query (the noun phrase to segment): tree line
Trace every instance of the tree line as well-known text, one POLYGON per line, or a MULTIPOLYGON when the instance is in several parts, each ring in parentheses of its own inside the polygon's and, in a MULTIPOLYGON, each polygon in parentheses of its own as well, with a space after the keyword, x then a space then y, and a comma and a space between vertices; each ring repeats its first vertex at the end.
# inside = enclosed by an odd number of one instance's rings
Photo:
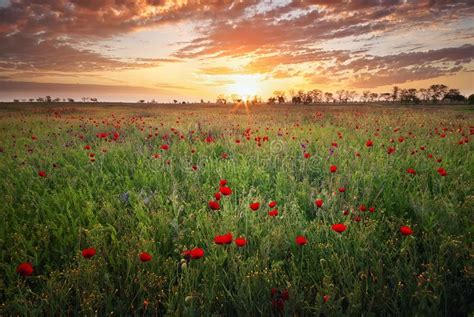
MULTIPOLYGON (((449 87, 443 84, 434 84, 426 88, 419 89, 413 88, 402 89, 395 85, 391 92, 378 93, 366 90, 360 94, 353 90, 339 89, 335 93, 329 92, 324 92, 318 89, 314 89, 306 91, 301 89, 297 90, 291 89, 287 91, 281 90, 274 91, 272 96, 267 99, 267 104, 286 103, 300 104, 323 103, 337 103, 360 102, 368 103, 373 102, 398 102, 404 104, 435 103, 441 102, 448 103, 465 103, 474 104, 474 93, 467 98, 460 93, 459 89, 449 87)), ((242 102, 242 100, 235 94, 228 97, 222 94, 220 94, 215 102, 223 104, 230 102, 242 102)), ((262 102, 261 97, 255 96, 244 102, 255 104, 262 102)))

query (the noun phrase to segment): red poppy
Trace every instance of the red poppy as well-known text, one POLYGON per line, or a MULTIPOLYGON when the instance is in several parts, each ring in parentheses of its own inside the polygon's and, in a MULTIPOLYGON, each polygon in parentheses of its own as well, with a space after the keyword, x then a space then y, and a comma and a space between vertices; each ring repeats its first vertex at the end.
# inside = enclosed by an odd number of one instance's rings
POLYGON ((241 237, 238 238, 237 239, 236 237, 235 242, 238 247, 242 247, 246 245, 247 244, 247 240, 245 238, 241 237))
POLYGON ((412 168, 408 168, 407 171, 407 173, 414 175, 416 175, 416 171, 412 168))
POLYGON ((279 210, 275 209, 268 212, 268 214, 269 216, 274 217, 278 215, 278 211, 279 210))
POLYGON ((168 144, 164 144, 160 146, 160 149, 164 150, 168 150, 169 149, 169 145, 168 144))
POLYGON ((440 174, 438 175, 444 176, 448 175, 447 174, 446 170, 443 168, 441 167, 437 169, 437 172, 440 174))
POLYGON ((354 216, 353 221, 358 222, 360 222, 362 218, 361 219, 361 215, 360 217, 359 215, 355 217, 354 216))
POLYGON ((152 258, 152 256, 150 254, 146 252, 143 252, 139 254, 139 257, 141 262, 147 262, 151 260, 152 258))
POLYGON ((89 150, 91 149, 91 146, 90 145, 86 145, 85 147, 84 145, 84 149, 89 150))
POLYGON ((181 253, 186 257, 188 257, 192 259, 199 259, 203 257, 204 255, 204 250, 201 248, 195 248, 191 250, 186 250, 181 253))
POLYGON ((344 187, 339 187, 338 191, 341 193, 344 193, 346 190, 346 188, 344 187))
POLYGON ((82 250, 82 256, 85 258, 89 258, 93 257, 96 253, 96 250, 93 248, 86 248, 82 250))
POLYGON ((225 186, 227 184, 227 180, 225 179, 221 179, 219 183, 220 186, 225 186))
POLYGON ((259 209, 260 205, 260 203, 258 202, 253 202, 255 203, 252 203, 249 205, 250 209, 254 210, 252 211, 257 211, 259 209))
POLYGON ((337 166, 333 165, 330 166, 330 171, 331 173, 335 173, 337 170, 337 166))
POLYGON ((321 199, 317 199, 316 198, 315 203, 318 208, 321 208, 323 205, 323 200, 321 199))
POLYGON ((347 228, 348 227, 341 223, 336 224, 332 225, 332 230, 336 231, 336 232, 340 233, 344 232, 347 228))
POLYGON ((230 188, 226 186, 222 186, 221 188, 220 186, 220 192, 224 195, 226 196, 231 195, 232 191, 231 188, 230 188))
POLYGON ((400 233, 405 236, 408 236, 413 234, 413 230, 410 227, 406 226, 401 226, 400 229, 400 233))
POLYGON ((369 140, 366 142, 366 147, 372 147, 373 145, 373 141, 369 140))
POLYGON ((375 212, 375 207, 370 207, 369 210, 371 213, 375 212))
POLYGON ((307 241, 306 237, 300 235, 296 237, 295 241, 297 245, 302 246, 306 244, 307 244, 308 240, 307 241))
POLYGON ((38 172, 38 175, 41 177, 46 177, 46 172, 42 170, 38 172))
POLYGON ((220 206, 218 202, 216 201, 209 201, 208 205, 210 209, 215 210, 221 209, 220 208, 220 206))
POLYGON ((310 153, 304 153, 304 158, 308 159, 312 156, 311 155, 310 153))
POLYGON ((27 262, 25 262, 19 264, 16 269, 16 272, 22 276, 31 276, 34 270, 32 264, 27 262))
POLYGON ((233 238, 231 233, 230 232, 224 235, 216 236, 214 238, 214 242, 219 245, 228 244, 232 243, 233 238))
POLYGON ((324 295, 323 298, 323 302, 325 303, 329 301, 330 297, 329 295, 324 295))
POLYGON ((268 206, 271 208, 274 208, 277 204, 277 202, 275 201, 271 201, 268 206))
POLYGON ((387 149, 387 153, 390 154, 394 153, 396 150, 394 147, 390 147, 387 149))
POLYGON ((361 212, 365 212, 367 209, 365 205, 363 204, 362 203, 359 207, 359 209, 361 212))
POLYGON ((220 192, 216 192, 214 195, 216 200, 217 200, 217 201, 221 199, 221 193, 220 192))

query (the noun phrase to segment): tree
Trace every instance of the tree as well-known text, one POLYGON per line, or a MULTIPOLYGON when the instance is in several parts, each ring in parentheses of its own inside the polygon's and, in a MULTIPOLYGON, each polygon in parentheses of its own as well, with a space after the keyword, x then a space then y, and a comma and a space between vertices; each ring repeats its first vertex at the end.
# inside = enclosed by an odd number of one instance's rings
POLYGON ((73 103, 76 101, 72 98, 68 98, 68 100, 67 98, 68 102, 73 103))
POLYGON ((392 92, 392 99, 394 102, 398 100, 399 95, 399 91, 400 91, 398 86, 394 86, 392 92))
POLYGON ((352 101, 350 102, 354 101, 355 97, 357 96, 357 92, 355 91, 346 91, 346 103, 348 99, 350 101, 352 101))
POLYGON ((441 100, 447 92, 447 86, 443 84, 434 84, 429 87, 431 95, 432 101, 435 103, 437 103, 437 101, 441 100))
POLYGON ((468 99, 468 103, 469 105, 473 105, 474 103, 474 94, 470 94, 472 95, 469 95, 468 99))
POLYGON ((372 102, 378 98, 378 94, 376 93, 371 93, 369 94, 370 102, 372 102))
POLYGON ((36 100, 34 98, 30 98, 29 101, 30 102, 34 102, 36 100))
POLYGON ((338 102, 347 101, 346 95, 346 91, 342 89, 340 90, 338 90, 336 91, 337 99, 338 100, 340 101, 338 102))
POLYGON ((139 103, 144 103, 146 101, 142 99, 143 100, 139 100, 139 103))
POLYGON ((46 96, 45 99, 45 101, 49 103, 53 101, 52 100, 51 96, 46 96))
POLYGON ((285 96, 285 92, 280 90, 277 90, 273 92, 273 94, 276 98, 280 104, 285 102, 286 100, 285 96))
POLYGON ((428 102, 431 98, 431 96, 430 89, 422 88, 420 90, 419 88, 419 93, 420 99, 424 101, 424 102, 428 102))
POLYGON ((369 90, 365 90, 366 91, 363 91, 361 100, 365 102, 369 101, 369 97, 371 92, 369 90))
POLYGON ((275 97, 272 97, 268 98, 268 99, 267 103, 271 105, 275 104, 276 100, 276 98, 275 97))
POLYGON ((449 91, 444 95, 443 100, 443 101, 456 102, 463 102, 467 99, 462 95, 461 96, 459 89, 449 89, 449 91))
POLYGON ((331 92, 325 92, 324 95, 324 97, 327 103, 328 103, 334 100, 333 95, 331 92))
POLYGON ((39 97, 35 100, 38 102, 44 102, 45 101, 44 98, 40 97, 39 97))
POLYGON ((411 88, 409 89, 402 89, 400 92, 400 101, 403 103, 408 103, 412 102, 417 103, 419 102, 419 99, 417 95, 417 89, 411 88))
POLYGON ((381 93, 380 96, 380 98, 383 98, 386 102, 392 98, 391 93, 381 93))
POLYGON ((238 94, 233 94, 230 96, 230 100, 231 99, 233 103, 239 103, 243 100, 242 99, 238 94))
POLYGON ((322 91, 318 89, 313 89, 306 94, 309 95, 312 100, 312 102, 318 103, 322 101, 322 91))
POLYGON ((217 98, 216 103, 221 104, 226 104, 227 102, 227 98, 224 94, 220 94, 217 98))

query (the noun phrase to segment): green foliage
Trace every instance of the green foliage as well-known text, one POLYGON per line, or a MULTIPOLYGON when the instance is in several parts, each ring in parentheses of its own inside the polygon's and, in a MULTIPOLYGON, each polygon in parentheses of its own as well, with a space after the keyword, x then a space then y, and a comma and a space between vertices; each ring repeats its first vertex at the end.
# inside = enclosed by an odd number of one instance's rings
POLYGON ((280 314, 272 304, 271 288, 288 289, 290 295, 281 314, 303 315, 465 315, 473 311, 473 269, 471 261, 474 153, 469 137, 472 115, 444 109, 433 111, 356 106, 317 109, 303 105, 293 112, 282 106, 229 113, 224 108, 97 108, 4 110, 0 119, 0 183, 2 224, 0 233, 0 315, 91 315, 250 316, 280 314), (220 211, 210 211, 207 205, 219 188, 219 179, 227 179, 233 193, 220 199, 220 211), (228 232, 247 238, 246 247, 214 244, 213 237, 228 232), (186 263, 181 252, 196 247, 204 248, 205 257, 186 263), (20 262, 32 262, 35 271, 31 277, 20 277, 15 271, 20 262), (278 217, 268 217, 268 201, 277 200, 278 217), (98 253, 90 259, 82 258, 81 249, 94 247, 98 253), (344 223, 349 227, 341 235, 331 230, 334 223, 344 223), (137 254, 144 251, 154 256, 150 262, 141 263, 137 254), (310 242, 302 247, 295 244, 296 235, 305 235, 310 242), (410 236, 400 235, 399 227, 409 225, 415 233, 410 236), (261 202, 259 211, 250 211, 249 202, 261 202), (374 212, 359 212, 360 204, 375 208, 374 212), (318 198, 325 200, 322 208, 316 208, 314 201, 318 198), (95 136, 102 132, 113 133, 104 139, 95 136), (448 174, 443 177, 436 170, 444 167, 448 174), (368 138, 374 141, 374 147, 364 146, 368 138), (329 165, 337 165, 337 173, 330 173, 329 165), (159 149, 163 143, 169 143, 169 150, 159 149), (407 174, 408 167, 416 170, 416 175, 407 174), (395 153, 387 154, 388 147, 396 147, 395 153), (116 130, 120 134, 116 141, 111 137, 116 130), (40 170, 46 171, 46 177, 38 176, 40 170), (347 192, 339 193, 338 187, 345 187, 347 192))

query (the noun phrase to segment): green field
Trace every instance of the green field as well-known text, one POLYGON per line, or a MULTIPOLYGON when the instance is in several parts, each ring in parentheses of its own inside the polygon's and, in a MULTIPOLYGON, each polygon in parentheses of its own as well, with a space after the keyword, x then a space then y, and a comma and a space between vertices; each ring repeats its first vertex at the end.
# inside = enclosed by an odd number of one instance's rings
POLYGON ((326 106, 261 105, 250 108, 210 105, 153 105, 87 104, 25 105, 0 104, 0 217, 0 315, 69 315, 265 316, 276 315, 303 316, 313 315, 416 316, 464 316, 474 313, 473 229, 474 117, 473 108, 440 106, 411 107, 366 105, 326 106), (232 193, 215 199, 222 179, 232 193), (215 237, 232 233, 230 244, 215 244, 215 237), (205 256, 192 258, 185 251, 201 247, 205 256), (95 255, 86 259, 81 251, 94 247, 95 255), (344 223, 346 231, 338 233, 331 226, 344 223), (19 267, 22 262, 31 264, 33 271, 19 267), (210 201, 218 202, 219 210, 210 209, 210 201), (238 247, 236 238, 245 238, 246 244, 238 247), (252 210, 249 204, 259 202, 258 210, 252 210))

